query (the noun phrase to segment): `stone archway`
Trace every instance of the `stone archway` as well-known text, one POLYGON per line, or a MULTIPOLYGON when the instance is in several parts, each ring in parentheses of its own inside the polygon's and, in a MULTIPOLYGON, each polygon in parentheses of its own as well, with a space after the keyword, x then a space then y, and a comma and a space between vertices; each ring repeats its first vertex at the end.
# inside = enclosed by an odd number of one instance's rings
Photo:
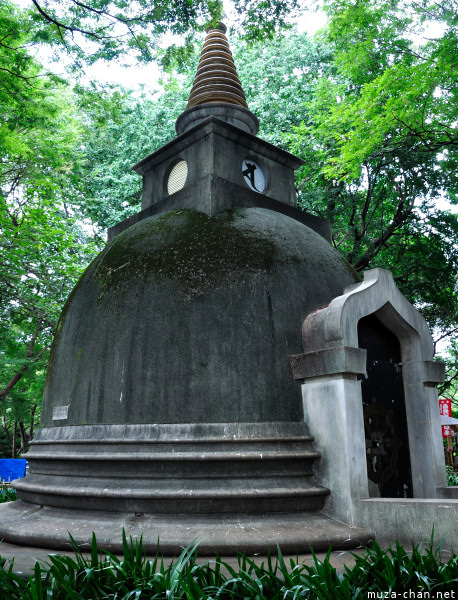
POLYGON ((367 376, 367 350, 360 347, 358 337, 358 322, 368 317, 375 318, 399 340, 408 433, 408 448, 412 477, 412 489, 409 495, 418 498, 435 498, 437 488, 443 486, 445 482, 440 434, 440 419, 435 384, 443 379, 444 364, 435 362, 433 343, 427 324, 420 314, 397 289, 390 272, 380 269, 375 269, 365 273, 363 281, 347 288, 327 306, 309 315, 303 323, 304 354, 292 356, 290 360, 294 378, 302 381, 304 418, 322 456, 321 481, 331 489, 330 511, 337 517, 352 523, 353 503, 356 499, 370 498, 366 464, 366 449, 361 378, 367 376))

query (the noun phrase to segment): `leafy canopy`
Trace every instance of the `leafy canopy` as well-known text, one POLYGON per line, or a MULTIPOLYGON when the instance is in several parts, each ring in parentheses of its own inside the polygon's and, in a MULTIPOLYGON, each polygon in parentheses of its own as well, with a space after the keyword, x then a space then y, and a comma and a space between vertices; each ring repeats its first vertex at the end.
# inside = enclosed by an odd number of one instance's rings
MULTIPOLYGON (((20 10, 9 0, 0 5, 0 352, 0 398, 12 421, 27 419, 43 385, 47 355, 58 314, 79 273, 95 253, 103 230, 139 210, 141 181, 130 169, 133 164, 174 137, 175 118, 184 110, 195 68, 183 69, 184 61, 196 61, 190 32, 201 28, 209 19, 221 17, 221 3, 152 2, 33 0, 29 10, 20 10), (135 95, 119 86, 71 85, 48 74, 30 52, 37 42, 52 45, 58 57, 67 52, 78 63, 120 59, 131 50, 142 62, 160 55, 165 65, 179 69, 164 80, 162 92, 148 91, 135 95), (185 46, 160 51, 158 41, 166 31, 185 37, 185 46)), ((332 222, 334 246, 360 271, 377 266, 390 269, 402 291, 423 313, 438 336, 456 336, 458 321, 456 278, 458 267, 458 217, 437 205, 442 198, 457 201, 456 0, 443 5, 422 0, 325 0, 331 24, 317 41, 295 31, 282 35, 273 35, 297 6, 296 1, 255 3, 247 0, 234 3, 245 38, 230 44, 250 108, 261 119, 260 136, 301 156, 306 162, 296 176, 299 206, 332 222), (437 38, 428 38, 422 30, 432 19, 442 28, 437 38), (270 34, 269 41, 254 38, 270 34)), ((451 362, 450 379, 457 379, 451 362)))
MULTIPOLYGON (((92 63, 100 59, 109 60, 117 59, 122 60, 129 55, 141 62, 149 62, 162 54, 159 44, 165 35, 179 35, 185 45, 170 43, 165 59, 168 64, 171 54, 185 58, 193 47, 194 33, 203 30, 207 24, 219 21, 224 13, 222 0, 89 0, 82 2, 75 0, 31 0, 29 14, 33 22, 32 28, 34 41, 48 44, 55 48, 57 59, 62 51, 68 53, 77 64, 92 63)), ((259 2, 251 0, 235 0, 228 5, 237 13, 238 29, 251 39, 272 38, 279 28, 286 27, 291 16, 298 7, 300 0, 263 0, 259 2)))
MULTIPOLYGON (((338 126, 334 138, 339 150, 339 156, 328 168, 328 173, 341 177, 354 177, 359 174, 365 158, 399 152, 407 149, 427 153, 443 152, 441 162, 454 161, 448 151, 454 154, 458 146, 458 73, 456 62, 458 51, 458 1, 432 3, 427 0, 324 0, 330 21, 327 37, 336 47, 336 64, 345 80, 339 88, 339 103, 330 110, 329 125, 331 130, 338 126), (441 34, 430 37, 427 31, 433 27, 441 34), (345 136, 341 133, 342 125, 345 129, 345 136)), ((456 181, 451 189, 456 194, 456 181)))
POLYGON ((60 310, 78 275, 94 252, 94 244, 86 237, 77 220, 74 208, 79 197, 74 165, 80 160, 79 138, 83 125, 79 119, 70 89, 63 82, 47 75, 39 63, 28 53, 29 41, 24 24, 28 22, 28 16, 8 1, 0 6, 2 33, 0 48, 0 312, 0 400, 5 414, 14 420, 29 420, 34 405, 38 403, 43 383, 48 352, 60 310))

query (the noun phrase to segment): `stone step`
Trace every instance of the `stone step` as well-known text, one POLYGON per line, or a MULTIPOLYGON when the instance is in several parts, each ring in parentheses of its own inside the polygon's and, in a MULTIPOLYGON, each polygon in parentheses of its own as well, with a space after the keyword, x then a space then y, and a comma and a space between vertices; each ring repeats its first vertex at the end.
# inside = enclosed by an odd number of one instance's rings
POLYGON ((308 511, 317 511, 323 507, 330 490, 315 484, 313 477, 313 465, 321 457, 313 448, 313 441, 306 433, 305 423, 280 423, 163 425, 63 427, 47 430, 45 435, 37 435, 28 454, 29 474, 15 484, 20 499, 34 504, 79 509, 82 503, 89 510, 142 512, 162 514, 246 513, 251 514, 308 511))
POLYGON ((31 452, 56 451, 76 452, 101 451, 105 448, 109 452, 152 451, 188 451, 191 446, 196 451, 218 451, 231 450, 235 445, 242 450, 262 451, 263 445, 280 450, 312 449, 313 439, 308 433, 304 422, 270 422, 268 423, 224 423, 132 425, 95 425, 45 428, 38 430, 30 445, 31 452))
POLYGON ((145 452, 125 453, 119 452, 115 453, 103 452, 80 453, 36 452, 26 455, 29 462, 45 460, 51 460, 93 461, 113 462, 117 461, 144 462, 179 462, 183 461, 196 462, 236 460, 241 462, 250 461, 312 460, 317 460, 321 455, 317 452, 295 450, 290 452, 268 450, 265 452, 243 451, 236 450, 219 452, 208 452, 197 451, 193 448, 190 452, 145 452))
POLYGON ((46 486, 46 493, 55 493, 59 491, 64 495, 72 493, 76 490, 80 490, 81 494, 117 497, 123 495, 127 489, 134 495, 141 497, 163 497, 171 495, 198 495, 209 497, 221 494, 248 496, 255 496, 261 494, 265 490, 269 493, 307 493, 311 490, 328 490, 314 482, 313 477, 300 477, 279 478, 275 476, 254 478, 248 483, 244 478, 216 479, 200 478, 190 479, 186 478, 165 480, 161 477, 153 478, 146 480, 119 480, 117 486, 113 487, 113 478, 76 478, 72 476, 45 475, 30 474, 26 477, 15 481, 13 486, 20 491, 28 489, 38 491, 41 486, 46 486))
POLYGON ((295 477, 285 478, 271 477, 244 479, 237 478, 227 479, 168 479, 160 478, 144 480, 120 480, 112 479, 63 477, 55 475, 44 475, 30 474, 25 478, 16 482, 15 486, 22 500, 36 504, 78 509, 83 505, 88 509, 154 513, 161 514, 199 514, 220 512, 229 513, 249 513, 311 511, 321 510, 330 490, 314 483, 312 477, 295 477))
POLYGON ((28 454, 29 474, 39 474, 50 473, 61 475, 88 473, 90 477, 148 478, 159 476, 166 478, 179 477, 253 477, 263 475, 270 476, 274 475, 281 476, 312 475, 314 462, 320 458, 320 453, 307 451, 277 452, 268 450, 263 452, 238 451, 213 452, 162 452, 110 453, 103 452, 81 453, 53 453, 35 452, 28 454))
POLYGON ((122 535, 124 530, 128 538, 143 539, 143 546, 148 554, 155 555, 159 540, 161 553, 167 556, 178 556, 185 546, 199 542, 199 556, 232 556, 235 550, 248 555, 268 553, 276 555, 278 545, 285 556, 309 553, 311 548, 316 552, 341 549, 348 550, 367 545, 375 534, 367 529, 351 526, 335 521, 320 513, 259 515, 232 515, 222 514, 201 516, 183 515, 159 515, 76 510, 37 506, 19 501, 1 505, 3 526, 2 535, 4 541, 27 546, 44 547, 57 550, 70 549, 69 532, 83 550, 90 550, 90 541, 94 531, 100 548, 115 553, 122 553, 122 535))
POLYGON ((191 449, 197 452, 219 452, 230 451, 235 446, 245 452, 263 452, 265 447, 279 452, 290 451, 312 450, 314 439, 308 435, 301 437, 292 437, 287 439, 277 438, 259 438, 235 439, 231 440, 223 439, 197 440, 172 439, 162 440, 114 440, 110 439, 84 440, 31 441, 31 453, 52 453, 56 452, 77 453, 88 453, 88 447, 95 452, 110 453, 125 453, 133 447, 138 453, 161 452, 187 452, 191 449))

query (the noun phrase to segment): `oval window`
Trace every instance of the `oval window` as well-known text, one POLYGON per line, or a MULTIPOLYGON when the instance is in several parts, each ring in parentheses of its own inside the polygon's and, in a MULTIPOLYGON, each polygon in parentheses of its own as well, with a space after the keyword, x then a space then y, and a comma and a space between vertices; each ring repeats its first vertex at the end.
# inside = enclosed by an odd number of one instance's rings
POLYGON ((175 163, 170 172, 168 176, 167 183, 167 191, 169 195, 170 195, 182 189, 185 185, 188 173, 188 167, 186 161, 180 160, 175 163))

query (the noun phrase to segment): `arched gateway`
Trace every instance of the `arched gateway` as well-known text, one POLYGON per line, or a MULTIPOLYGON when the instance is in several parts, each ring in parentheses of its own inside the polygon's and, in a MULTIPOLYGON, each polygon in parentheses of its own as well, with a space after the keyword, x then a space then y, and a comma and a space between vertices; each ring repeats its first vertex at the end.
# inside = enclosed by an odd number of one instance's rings
POLYGON ((328 508, 330 514, 349 522, 366 517, 359 500, 379 499, 378 507, 384 506, 380 499, 433 499, 441 496, 445 482, 436 383, 442 381, 444 365, 434 361, 434 348, 430 332, 424 319, 395 286, 391 272, 380 269, 365 272, 363 281, 348 287, 328 305, 312 313, 305 320, 302 328, 304 353, 290 358, 294 377, 303 382, 304 417, 323 457, 319 479, 333 491, 328 508))

